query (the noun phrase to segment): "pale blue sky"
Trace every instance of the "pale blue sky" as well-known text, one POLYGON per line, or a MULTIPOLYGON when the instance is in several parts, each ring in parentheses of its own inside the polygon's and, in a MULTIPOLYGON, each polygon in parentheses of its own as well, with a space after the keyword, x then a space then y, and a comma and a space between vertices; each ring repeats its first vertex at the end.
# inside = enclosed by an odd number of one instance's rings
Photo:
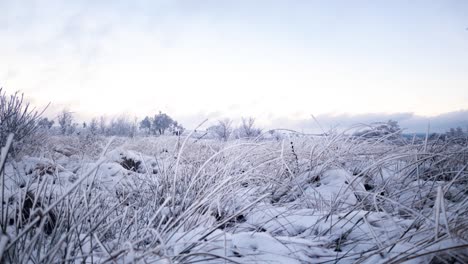
POLYGON ((297 123, 313 116, 352 116, 374 114, 381 116, 403 113, 432 118, 445 113, 468 109, 468 1, 168 1, 0 1, 0 84, 9 91, 21 90, 38 105, 52 101, 54 110, 68 107, 85 118, 93 115, 126 113, 141 116, 163 110, 191 125, 206 118, 233 117, 253 115, 266 126, 281 125, 278 120, 289 120, 297 123))

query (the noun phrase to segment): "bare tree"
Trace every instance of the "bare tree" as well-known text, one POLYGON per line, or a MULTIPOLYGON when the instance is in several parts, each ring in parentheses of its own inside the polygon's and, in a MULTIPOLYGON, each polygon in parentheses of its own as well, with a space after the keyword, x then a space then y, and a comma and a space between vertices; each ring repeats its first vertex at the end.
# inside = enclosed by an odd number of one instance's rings
POLYGON ((73 120, 73 113, 65 109, 58 115, 57 119, 60 126, 60 130, 62 134, 69 134, 73 132, 73 124, 72 126, 73 120))
POLYGON ((110 123, 108 127, 108 135, 124 136, 133 137, 136 132, 136 123, 131 121, 127 116, 123 115, 116 118, 111 119, 110 123))
POLYGON ((208 130, 213 136, 221 140, 226 141, 229 139, 233 131, 232 126, 232 120, 231 120, 227 118, 222 120, 218 120, 218 124, 210 127, 208 130))
POLYGON ((93 118, 90 122, 89 126, 88 127, 89 130, 91 134, 95 135, 98 134, 99 128, 99 124, 97 118, 93 118))
POLYGON ((152 127, 153 119, 150 117, 146 116, 139 124, 140 124, 139 127, 146 135, 147 133, 147 135, 151 133, 154 134, 153 129, 152 131, 152 127))
POLYGON ((102 135, 106 135, 107 131, 107 121, 105 117, 103 116, 102 115, 99 119, 99 133, 102 135))
POLYGON ((244 118, 243 116, 242 121, 242 123, 238 130, 239 130, 238 133, 240 137, 249 138, 253 138, 257 137, 261 134, 262 130, 258 128, 255 127, 255 119, 252 117, 244 118))

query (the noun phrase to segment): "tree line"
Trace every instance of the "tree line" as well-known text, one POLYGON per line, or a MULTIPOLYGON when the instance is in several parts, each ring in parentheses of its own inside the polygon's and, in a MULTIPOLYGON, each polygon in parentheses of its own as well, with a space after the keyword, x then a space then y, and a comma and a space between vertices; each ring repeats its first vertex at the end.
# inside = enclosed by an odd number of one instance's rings
MULTIPOLYGON (((87 132, 94 135, 115 136, 124 136, 133 137, 138 134, 158 136, 163 135, 180 135, 186 130, 180 123, 166 113, 160 112, 152 116, 145 116, 142 120, 133 119, 123 116, 112 118, 101 117, 92 119, 88 122, 79 123, 75 122, 73 111, 63 110, 56 118, 58 124, 46 117, 42 118, 38 121, 38 126, 42 129, 57 129, 59 134, 66 135, 79 134, 83 132, 87 132)), ((262 134, 262 129, 256 127, 254 117, 242 118, 239 126, 235 127, 232 120, 227 118, 218 120, 217 123, 207 128, 206 132, 210 137, 225 141, 231 138, 256 138, 262 134)))
POLYGON ((181 135, 184 130, 184 127, 167 114, 160 111, 159 113, 153 116, 147 116, 140 120, 123 115, 118 117, 108 118, 104 116, 93 118, 88 122, 79 123, 75 121, 73 112, 66 110, 64 110, 57 115, 57 125, 54 126, 55 122, 46 118, 42 118, 38 123, 39 127, 43 129, 50 129, 55 128, 60 134, 65 135, 79 134, 85 132, 95 135, 114 136, 124 136, 133 137, 140 133, 147 135, 163 135, 168 134, 177 135, 181 135))
MULTIPOLYGON (((152 116, 146 116, 141 120, 124 116, 110 118, 102 117, 94 118, 87 122, 79 123, 75 121, 73 112, 64 109, 54 120, 41 116, 44 110, 40 111, 30 107, 29 103, 25 101, 23 95, 18 92, 8 96, 1 87, 0 90, 0 144, 4 144, 9 133, 15 133, 16 146, 20 145, 38 130, 55 130, 58 134, 67 135, 78 134, 83 132, 94 135, 113 136, 124 136, 133 137, 137 135, 181 135, 185 129, 181 124, 166 113, 160 112, 152 116)), ((232 138, 258 138, 265 135, 275 138, 282 138, 274 129, 264 133, 262 129, 257 127, 253 117, 241 118, 241 124, 234 127, 232 119, 222 119, 206 129, 205 134, 213 138, 226 141, 232 138)), ((390 120, 386 122, 374 123, 361 130, 354 132, 353 136, 365 138, 384 138, 390 140, 396 140, 402 138, 402 131, 397 121, 390 120)), ((464 131, 461 127, 451 128, 444 133, 432 133, 428 139, 447 140, 468 141, 468 130, 464 131)))

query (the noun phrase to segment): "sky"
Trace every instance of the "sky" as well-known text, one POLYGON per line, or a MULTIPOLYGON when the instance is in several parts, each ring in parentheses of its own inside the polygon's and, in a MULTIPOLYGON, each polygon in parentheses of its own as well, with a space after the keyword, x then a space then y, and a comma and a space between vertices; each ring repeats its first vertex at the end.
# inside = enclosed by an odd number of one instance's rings
POLYGON ((78 119, 86 120, 94 116, 123 114, 140 117, 164 111, 190 129, 207 118, 212 121, 222 118, 255 117, 259 125, 266 127, 286 127, 301 130, 316 130, 318 126, 313 116, 325 127, 342 127, 361 122, 384 121, 391 118, 399 120, 410 131, 425 131, 429 123, 433 130, 443 131, 455 125, 468 126, 468 1, 441 0, 437 1, 261 1, 203 1, 151 0, 145 1, 78 1, 0 0, 0 86, 9 92, 22 91, 34 105, 40 107, 52 103, 47 112, 51 116, 65 108, 75 113, 78 119))

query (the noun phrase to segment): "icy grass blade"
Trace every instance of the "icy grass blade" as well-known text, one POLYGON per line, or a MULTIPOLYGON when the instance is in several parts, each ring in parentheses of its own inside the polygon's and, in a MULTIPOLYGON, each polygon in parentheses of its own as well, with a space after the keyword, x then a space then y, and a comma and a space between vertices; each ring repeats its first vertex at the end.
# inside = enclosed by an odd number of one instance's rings
POLYGON ((9 240, 9 237, 7 235, 1 234, 0 235, 0 261, 2 260, 3 254, 5 250, 5 248, 9 240))
POLYGON ((230 217, 226 219, 217 225, 212 228, 206 233, 204 235, 197 239, 197 241, 193 243, 180 252, 180 255, 186 254, 190 252, 190 250, 194 248, 201 241, 205 239, 219 228, 227 223, 235 217, 236 217, 240 214, 267 197, 271 195, 269 194, 265 194, 238 211, 230 217))
POLYGON ((439 236, 439 227, 440 215, 440 211, 441 199, 444 199, 440 196, 442 196, 441 188, 439 186, 438 190, 435 203, 435 216, 434 214, 435 222, 435 239, 438 240, 439 236))
POLYGON ((106 161, 104 154, 107 150, 112 142, 114 138, 111 138, 103 151, 101 157, 91 169, 80 178, 71 185, 64 194, 50 205, 44 210, 36 209, 34 213, 37 215, 26 228, 24 228, 20 234, 14 238, 10 244, 8 245, 7 250, 13 246, 16 242, 32 228, 35 226, 38 221, 39 221, 50 212, 60 203, 67 197, 68 197, 73 190, 74 190, 97 169, 98 169, 101 164, 106 161))
POLYGON ((8 153, 9 150, 13 141, 14 135, 13 133, 10 133, 7 138, 6 145, 1 148, 0 165, 0 173, 3 172, 4 167, 8 153))
POLYGON ((173 208, 174 210, 176 205, 175 200, 176 194, 176 190, 178 175, 180 160, 182 154, 185 146, 188 140, 194 132, 195 131, 206 122, 209 120, 207 119, 206 119, 201 123, 193 130, 187 135, 182 144, 178 152, 175 168, 174 172, 173 181, 173 187, 172 196, 174 200, 173 204, 173 208))
POLYGON ((436 220, 435 229, 435 235, 436 241, 439 237, 439 232, 440 218, 442 217, 444 218, 444 222, 446 229, 446 231, 450 238, 452 238, 452 236, 450 230, 446 213, 444 194, 444 192, 442 188, 442 186, 438 186, 437 191, 436 205, 435 214, 435 222, 436 220))
POLYGON ((43 214, 47 214, 48 213, 57 205, 64 199, 75 189, 96 170, 100 167, 100 165, 106 161, 106 159, 104 156, 114 139, 114 137, 112 137, 104 149, 102 154, 100 158, 92 168, 80 178, 71 186, 70 186, 64 194, 47 208, 48 209, 44 210, 43 214))
POLYGON ((13 141, 14 134, 10 133, 7 138, 6 145, 1 148, 0 159, 0 166, 1 188, 1 209, 0 224, 2 228, 2 232, 5 233, 6 229, 6 219, 4 219, 4 216, 7 217, 4 211, 5 203, 6 205, 5 198, 5 181, 4 168, 5 164, 8 154, 10 148, 13 141))

